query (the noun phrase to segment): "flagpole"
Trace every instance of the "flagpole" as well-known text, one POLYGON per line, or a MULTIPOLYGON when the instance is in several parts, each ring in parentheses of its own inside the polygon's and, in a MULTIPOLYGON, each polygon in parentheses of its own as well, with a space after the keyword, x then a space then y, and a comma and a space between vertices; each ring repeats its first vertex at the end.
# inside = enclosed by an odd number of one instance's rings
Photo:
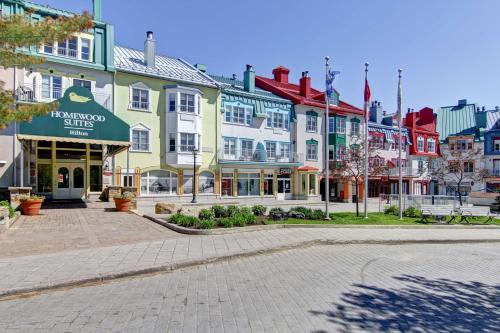
POLYGON ((402 171, 402 92, 401 85, 402 69, 398 69, 398 122, 399 136, 398 138, 399 144, 399 194, 398 198, 399 204, 399 218, 402 219, 403 217, 402 196, 403 196, 402 190, 403 192, 402 171))
MULTIPOLYGON (((329 104, 328 87, 326 87, 325 94, 326 107, 325 114, 325 150, 324 148, 325 154, 325 214, 325 220, 330 220, 329 211, 329 198, 330 194, 329 179, 329 123, 329 104)), ((325 56, 325 65, 326 71, 325 82, 327 82, 329 77, 329 56, 325 56)))
MULTIPOLYGON (((369 133, 368 128, 368 118, 369 116, 368 112, 369 105, 369 99, 365 98, 364 112, 365 120, 365 134, 364 153, 365 155, 364 168, 364 218, 367 219, 368 217, 368 166, 369 162, 368 155, 368 137, 369 133)), ((367 83, 367 79, 369 62, 365 62, 365 86, 367 83)), ((365 89, 366 91, 366 86, 365 89)))

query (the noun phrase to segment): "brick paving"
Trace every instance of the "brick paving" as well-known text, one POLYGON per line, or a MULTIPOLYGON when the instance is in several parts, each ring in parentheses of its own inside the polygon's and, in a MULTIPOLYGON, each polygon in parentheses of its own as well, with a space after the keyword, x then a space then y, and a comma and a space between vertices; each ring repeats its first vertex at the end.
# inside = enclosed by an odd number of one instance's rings
POLYGON ((130 274, 138 271, 155 269, 167 270, 180 264, 230 256, 269 251, 277 248, 299 246, 307 242, 319 241, 342 242, 387 241, 400 241, 465 240, 473 241, 486 239, 500 241, 500 228, 482 229, 384 229, 317 228, 313 229, 295 228, 293 229, 278 229, 220 235, 192 236, 181 237, 116 246, 91 248, 50 254, 8 258, 0 258, 0 294, 18 292, 23 289, 41 288, 120 274, 130 274))
POLYGON ((171 273, 119 281, 103 285, 52 292, 33 297, 0 302, 0 330, 8 332, 186 332, 469 332, 497 332, 500 313, 500 253, 498 244, 427 244, 421 245, 353 245, 319 246, 200 266, 171 273))
POLYGON ((182 236, 134 214, 115 212, 110 203, 90 203, 88 208, 81 208, 82 204, 73 204, 51 205, 41 210, 42 215, 36 216, 21 216, 10 229, 3 230, 0 234, 0 258, 46 253, 125 244, 163 239, 182 236))

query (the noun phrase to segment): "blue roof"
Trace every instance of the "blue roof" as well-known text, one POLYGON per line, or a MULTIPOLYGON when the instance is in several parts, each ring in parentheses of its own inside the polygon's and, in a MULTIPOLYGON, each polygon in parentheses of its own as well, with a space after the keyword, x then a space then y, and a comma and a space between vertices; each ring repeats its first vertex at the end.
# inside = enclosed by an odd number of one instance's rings
POLYGON ((446 141, 449 136, 466 135, 474 135, 477 141, 481 139, 480 127, 484 127, 485 126, 480 126, 481 120, 478 125, 478 121, 482 117, 481 112, 476 112, 476 104, 467 104, 465 103, 460 105, 443 107, 439 108, 436 113, 437 117, 437 131, 440 136, 440 141, 446 141))

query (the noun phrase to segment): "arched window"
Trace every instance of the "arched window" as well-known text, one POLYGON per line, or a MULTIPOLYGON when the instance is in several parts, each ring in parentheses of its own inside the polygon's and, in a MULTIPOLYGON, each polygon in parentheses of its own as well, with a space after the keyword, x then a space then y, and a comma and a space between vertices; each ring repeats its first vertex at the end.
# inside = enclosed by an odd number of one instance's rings
POLYGON ((214 176, 211 172, 207 171, 204 171, 200 173, 199 178, 199 193, 214 193, 214 176))
POLYGON ((178 185, 177 174, 169 171, 163 170, 152 170, 141 174, 141 195, 166 195, 177 194, 177 189, 178 185))

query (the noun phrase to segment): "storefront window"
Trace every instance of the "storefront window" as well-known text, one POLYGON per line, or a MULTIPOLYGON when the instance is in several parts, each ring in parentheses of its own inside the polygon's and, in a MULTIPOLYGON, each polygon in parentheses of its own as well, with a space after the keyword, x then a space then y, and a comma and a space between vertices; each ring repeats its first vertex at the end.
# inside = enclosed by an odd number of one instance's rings
POLYGON ((234 181, 233 173, 222 173, 221 182, 221 194, 224 196, 230 196, 234 193, 232 193, 233 189, 233 179, 234 181))
POLYGON ((50 164, 38 164, 37 181, 37 192, 42 193, 47 193, 52 191, 52 168, 50 164))
POLYGON ((199 193, 214 193, 214 176, 211 172, 207 171, 204 171, 200 173, 199 178, 199 193))
POLYGON ((102 190, 102 166, 98 165, 91 165, 90 168, 90 191, 93 192, 101 192, 102 190))
POLYGON ((316 191, 316 175, 312 174, 310 174, 309 177, 309 194, 313 195, 317 194, 316 191))
POLYGON ((273 195, 274 193, 274 177, 272 173, 270 174, 265 174, 264 177, 264 195, 273 195))
POLYGON ((303 174, 301 176, 301 193, 307 194, 306 193, 306 179, 307 175, 303 174))
POLYGON ((241 196, 249 195, 256 196, 260 195, 260 191, 259 187, 260 181, 260 177, 259 173, 239 173, 238 176, 238 195, 241 196))
POLYGON ((184 194, 192 194, 193 192, 193 175, 191 171, 190 175, 188 172, 187 174, 185 173, 183 177, 183 184, 184 194))
POLYGON ((163 170, 152 170, 152 171, 141 173, 141 195, 163 195, 168 194, 168 195, 177 193, 177 174, 169 171, 163 170))

